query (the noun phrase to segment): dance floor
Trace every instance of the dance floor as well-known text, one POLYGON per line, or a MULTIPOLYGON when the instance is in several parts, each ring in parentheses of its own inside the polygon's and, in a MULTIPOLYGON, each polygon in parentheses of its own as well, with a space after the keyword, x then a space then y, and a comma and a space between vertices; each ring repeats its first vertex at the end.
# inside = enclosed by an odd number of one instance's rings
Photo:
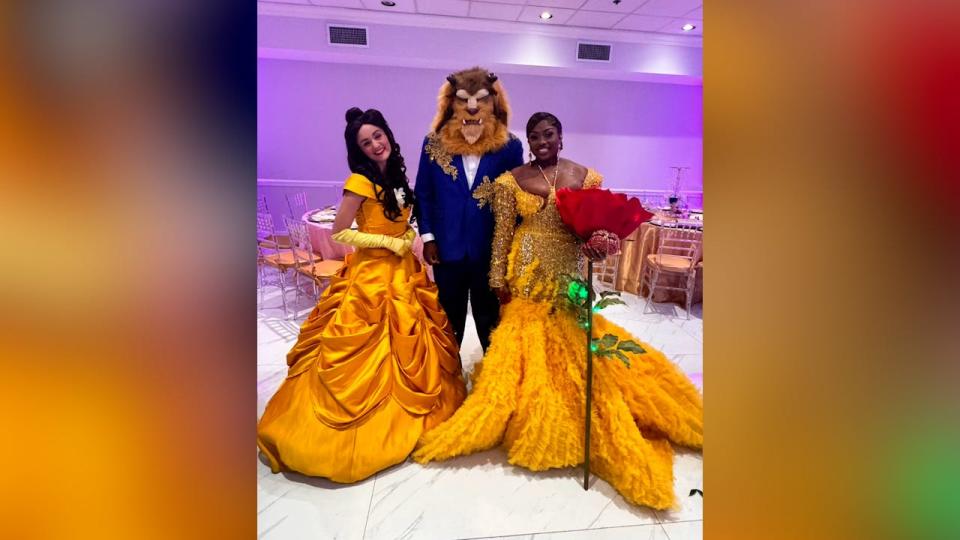
MULTIPOLYGON (((655 511, 630 505, 606 483, 593 475, 590 491, 583 491, 580 468, 534 473, 508 464, 503 450, 495 449, 423 467, 409 460, 354 485, 342 485, 293 473, 273 474, 260 457, 257 461, 258 538, 264 540, 320 538, 377 540, 384 539, 526 539, 589 540, 612 539, 665 540, 702 539, 703 502, 700 494, 689 495, 692 489, 703 489, 703 466, 701 454, 678 448, 674 468, 678 510, 655 511)), ((624 293, 626 305, 604 309, 603 314, 644 341, 666 353, 702 390, 702 305, 695 305, 688 321, 682 308, 672 304, 653 304, 654 313, 643 314, 644 299, 624 293)), ((312 300, 304 295, 298 304, 299 318, 284 321, 278 294, 271 287, 258 314, 258 417, 286 374, 285 355, 296 339, 299 325, 312 308, 312 300)), ((470 372, 482 355, 471 318, 468 322, 462 353, 465 371, 470 372)))

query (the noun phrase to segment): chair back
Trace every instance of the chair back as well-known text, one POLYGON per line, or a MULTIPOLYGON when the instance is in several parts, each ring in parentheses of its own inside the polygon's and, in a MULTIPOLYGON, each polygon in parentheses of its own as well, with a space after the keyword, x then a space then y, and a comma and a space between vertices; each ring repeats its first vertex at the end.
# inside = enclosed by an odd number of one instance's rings
POLYGON ((269 213, 269 205, 268 207, 266 196, 258 193, 257 198, 257 213, 269 213))
POLYGON ((281 246, 276 241, 277 237, 271 214, 258 212, 257 215, 257 238, 258 260, 264 260, 267 255, 274 256, 279 252, 281 246))
POLYGON ((687 261, 689 269, 693 269, 701 256, 702 248, 702 230, 696 228, 683 226, 665 227, 660 231, 657 253, 658 258, 663 256, 678 257, 687 261))
POLYGON ((291 218, 295 220, 301 220, 303 214, 307 212, 308 206, 305 191, 299 191, 294 193, 285 195, 291 218))
POLYGON ((295 263, 299 266, 302 265, 312 270, 316 260, 320 259, 319 255, 315 255, 312 246, 308 230, 305 223, 299 219, 294 219, 284 216, 283 218, 291 240, 291 250, 293 254, 295 263))
POLYGON ((257 236, 258 244, 267 243, 271 243, 275 237, 275 230, 272 217, 270 213, 262 212, 257 212, 257 236))
POLYGON ((618 274, 619 259, 620 254, 609 256, 602 260, 594 262, 594 277, 596 281, 610 286, 615 287, 618 274))

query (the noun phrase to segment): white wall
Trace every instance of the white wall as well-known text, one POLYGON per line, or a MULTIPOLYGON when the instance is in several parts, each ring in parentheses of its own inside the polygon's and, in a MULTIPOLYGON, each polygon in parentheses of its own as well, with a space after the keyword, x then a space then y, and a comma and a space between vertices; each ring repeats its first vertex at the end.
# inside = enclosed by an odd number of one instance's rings
MULTIPOLYGON (((385 115, 402 147, 411 180, 415 177, 420 144, 434 114, 436 93, 448 72, 443 70, 268 59, 258 60, 258 178, 340 181, 348 174, 343 136, 345 110, 351 106, 379 108, 385 115)), ((514 109, 510 129, 525 142, 524 127, 529 115, 541 109, 555 113, 564 124, 565 157, 596 168, 607 177, 607 187, 626 189, 668 189, 672 184, 672 165, 690 166, 683 189, 700 191, 702 184, 702 86, 695 86, 513 74, 500 75, 514 109)))

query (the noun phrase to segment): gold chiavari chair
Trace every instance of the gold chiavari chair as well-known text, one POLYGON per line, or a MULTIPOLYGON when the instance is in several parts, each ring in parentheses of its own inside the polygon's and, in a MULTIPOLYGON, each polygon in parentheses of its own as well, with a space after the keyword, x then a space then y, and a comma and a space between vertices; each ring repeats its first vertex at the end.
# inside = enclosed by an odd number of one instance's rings
POLYGON ((594 261, 594 276, 595 282, 600 284, 609 290, 615 289, 618 276, 618 269, 620 254, 616 254, 607 257, 601 261, 594 261))
POLYGON ((305 192, 303 191, 299 191, 294 193, 285 195, 289 211, 289 216, 293 219, 299 221, 309 208, 305 192))
MULTIPOLYGON (((269 249, 290 248, 290 240, 288 235, 280 234, 274 234, 269 237, 262 239, 266 241, 265 247, 269 249)), ((258 193, 257 198, 257 210, 258 214, 270 214, 270 211, 266 196, 262 194, 258 193)))
POLYGON ((288 312, 286 301, 286 271, 297 266, 297 262, 292 249, 288 248, 281 248, 273 239, 277 237, 273 223, 272 216, 268 213, 261 213, 257 212, 257 243, 258 255, 257 259, 258 275, 258 288, 260 295, 260 304, 263 304, 264 287, 267 283, 265 281, 265 267, 271 267, 277 270, 279 287, 281 291, 281 299, 285 317, 288 312))
MULTIPOLYGON (((325 260, 317 253, 313 249, 308 230, 305 224, 299 220, 290 219, 285 217, 286 226, 294 246, 292 251, 295 259, 297 276, 301 274, 309 278, 313 286, 314 294, 317 298, 324 287, 320 286, 325 283, 329 283, 330 278, 338 272, 343 265, 343 261, 337 260, 325 260)), ((299 299, 299 286, 297 294, 299 299)))
POLYGON ((666 290, 679 290, 685 293, 686 315, 689 320, 696 279, 697 265, 701 257, 702 247, 702 229, 691 227, 679 226, 675 227, 664 227, 660 234, 656 253, 647 254, 641 281, 641 289, 646 285, 648 292, 644 313, 650 304, 657 289, 666 290), (666 285, 661 281, 669 275, 680 275, 685 286, 679 287, 666 285))

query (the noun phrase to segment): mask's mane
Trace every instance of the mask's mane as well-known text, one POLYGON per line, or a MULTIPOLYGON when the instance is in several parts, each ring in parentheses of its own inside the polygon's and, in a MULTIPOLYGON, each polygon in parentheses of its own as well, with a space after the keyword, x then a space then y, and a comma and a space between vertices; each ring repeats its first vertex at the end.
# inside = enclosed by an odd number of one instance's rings
POLYGON ((484 154, 502 148, 509 139, 508 123, 510 112, 509 103, 505 92, 498 79, 489 84, 486 70, 475 68, 450 76, 457 82, 455 87, 449 79, 441 86, 437 99, 437 112, 431 125, 431 131, 439 136, 440 142, 450 154, 484 154), (482 88, 488 89, 494 101, 493 116, 495 123, 491 129, 485 129, 482 137, 473 144, 468 144, 460 132, 460 127, 454 122, 449 122, 454 113, 453 106, 457 88, 465 89, 472 95, 482 88))

